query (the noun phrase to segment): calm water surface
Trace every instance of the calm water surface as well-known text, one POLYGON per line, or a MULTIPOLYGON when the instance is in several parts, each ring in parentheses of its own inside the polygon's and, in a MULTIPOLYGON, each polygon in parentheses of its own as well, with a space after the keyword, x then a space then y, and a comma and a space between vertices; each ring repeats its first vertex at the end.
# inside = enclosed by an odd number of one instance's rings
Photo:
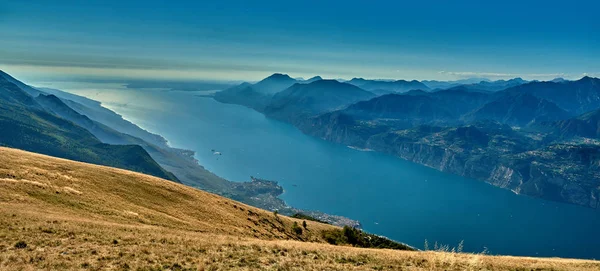
POLYGON ((266 118, 261 114, 241 106, 222 104, 210 98, 196 97, 198 93, 124 89, 119 85, 79 85, 62 83, 61 88, 100 101, 108 107, 147 130, 163 135, 172 146, 195 150, 197 159, 209 170, 232 181, 247 181, 253 176, 279 181, 285 189, 283 199, 291 206, 346 216, 361 221, 365 230, 422 248, 425 240, 431 245, 435 242, 455 246, 463 239, 466 251, 481 252, 486 248, 493 254, 600 258, 600 211, 522 196, 473 180, 447 174, 390 156, 372 152, 362 152, 305 135, 290 125, 266 118), (222 152, 221 156, 212 155, 212 149, 222 152))

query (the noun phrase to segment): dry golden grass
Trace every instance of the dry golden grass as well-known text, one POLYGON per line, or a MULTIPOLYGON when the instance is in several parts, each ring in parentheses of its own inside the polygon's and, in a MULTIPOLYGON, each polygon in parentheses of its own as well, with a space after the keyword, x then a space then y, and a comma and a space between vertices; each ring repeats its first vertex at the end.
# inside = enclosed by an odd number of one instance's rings
POLYGON ((600 270, 600 262, 580 260, 512 257, 434 252, 414 252, 368 249, 334 246, 323 243, 321 232, 335 227, 309 221, 307 228, 300 236, 291 230, 294 220, 301 225, 302 221, 280 216, 205 192, 150 176, 117 169, 69 161, 12 149, 0 148, 0 270, 53 270, 76 269, 102 270, 106 269, 129 270, 403 270, 600 270), (17 248, 17 242, 24 242, 26 247, 17 248))

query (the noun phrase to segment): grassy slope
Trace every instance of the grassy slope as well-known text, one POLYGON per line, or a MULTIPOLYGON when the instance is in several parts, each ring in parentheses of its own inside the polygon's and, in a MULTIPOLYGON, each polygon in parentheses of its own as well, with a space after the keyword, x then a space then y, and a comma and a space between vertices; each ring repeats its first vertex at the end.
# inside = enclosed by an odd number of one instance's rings
POLYGON ((0 148, 0 269, 134 269, 158 269, 227 270, 231 269, 312 270, 500 270, 530 269, 567 270, 599 270, 600 262, 560 259, 540 259, 432 252, 417 252, 363 249, 324 244, 321 235, 323 231, 337 229, 332 226, 310 221, 301 235, 292 232, 294 219, 276 215, 225 198, 151 176, 118 169, 70 161, 12 149, 0 148), (24 248, 15 248, 17 241, 23 241, 28 245, 24 248))

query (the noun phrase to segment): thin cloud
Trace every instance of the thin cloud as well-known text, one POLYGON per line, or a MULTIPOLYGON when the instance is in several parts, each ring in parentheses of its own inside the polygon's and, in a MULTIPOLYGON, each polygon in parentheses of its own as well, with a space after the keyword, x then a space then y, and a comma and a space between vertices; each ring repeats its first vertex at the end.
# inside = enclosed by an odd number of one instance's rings
POLYGON ((600 72, 595 72, 589 73, 585 72, 587 73, 582 73, 581 77, 582 76, 583 77, 587 76, 592 77, 600 78, 600 72))
POLYGON ((462 72, 442 71, 437 72, 440 74, 455 76, 460 77, 482 77, 505 78, 516 77, 539 78, 548 78, 565 77, 569 74, 561 73, 532 73, 528 74, 506 73, 482 72, 462 72))

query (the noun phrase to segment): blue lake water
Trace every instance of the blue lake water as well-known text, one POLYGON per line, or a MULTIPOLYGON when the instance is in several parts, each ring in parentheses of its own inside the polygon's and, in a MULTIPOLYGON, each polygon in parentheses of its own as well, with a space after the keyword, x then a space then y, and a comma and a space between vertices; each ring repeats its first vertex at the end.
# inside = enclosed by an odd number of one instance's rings
POLYGON ((210 98, 196 97, 197 93, 129 90, 113 86, 99 86, 86 89, 64 87, 72 92, 102 101, 108 107, 144 128, 164 136, 173 146, 197 151, 197 159, 209 170, 231 181, 248 181, 250 175, 278 181, 285 189, 283 199, 291 206, 345 216, 361 221, 365 230, 422 248, 425 240, 432 246, 436 242, 455 246, 463 239, 465 251, 480 252, 487 248, 491 254, 600 258, 600 211, 517 195, 481 182, 444 173, 387 155, 371 152, 362 152, 305 135, 290 125, 266 118, 261 114, 244 107, 219 103, 210 98), (212 149, 222 152, 221 156, 212 155, 212 149))

